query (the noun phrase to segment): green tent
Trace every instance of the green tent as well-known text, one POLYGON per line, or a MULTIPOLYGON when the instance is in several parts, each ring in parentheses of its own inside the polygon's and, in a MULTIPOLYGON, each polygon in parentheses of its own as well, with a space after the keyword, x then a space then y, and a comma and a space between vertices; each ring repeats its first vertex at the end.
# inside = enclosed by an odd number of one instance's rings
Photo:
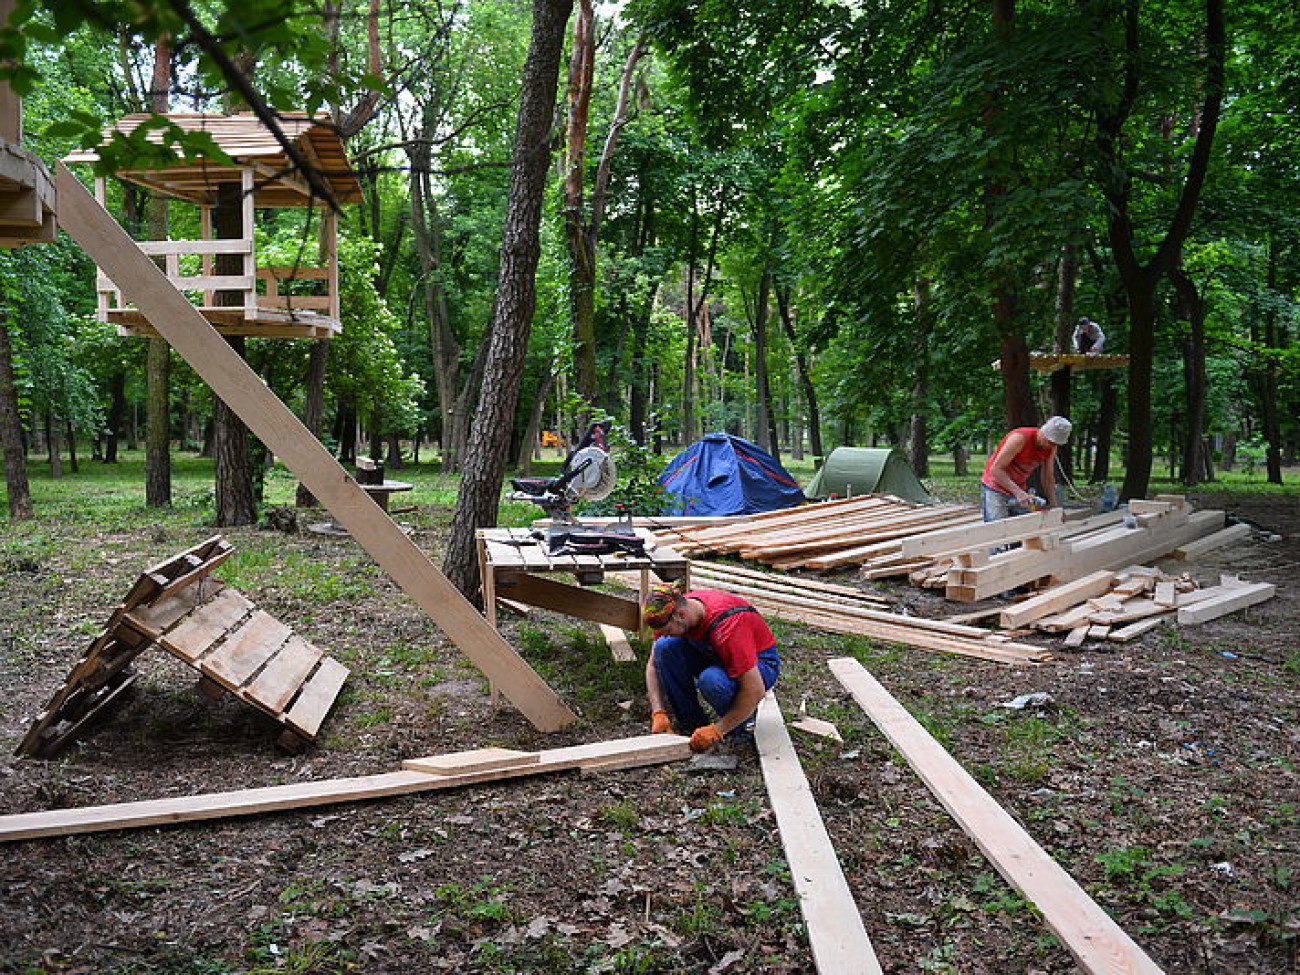
POLYGON ((892 448, 875 449, 871 448, 838 447, 831 452, 805 489, 805 495, 811 499, 823 499, 831 496, 846 497, 876 493, 889 494, 918 503, 930 503, 935 500, 922 485, 902 453, 892 448))

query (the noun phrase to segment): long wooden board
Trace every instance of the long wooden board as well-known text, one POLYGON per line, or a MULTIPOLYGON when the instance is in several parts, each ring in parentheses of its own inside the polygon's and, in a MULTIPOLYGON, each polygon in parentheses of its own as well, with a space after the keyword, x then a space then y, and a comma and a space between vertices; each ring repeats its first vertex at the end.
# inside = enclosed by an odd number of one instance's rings
POLYGON ((779 705, 770 691, 758 707, 754 736, 764 778, 800 906, 817 970, 825 975, 848 973, 871 975, 883 972, 789 735, 779 705))
POLYGON ((1047 924, 1086 972, 1154 975, 1162 970, 1069 875, 1034 840, 857 660, 837 657, 828 662, 834 674, 962 828, 971 837, 1007 881, 1038 908, 1047 924))
POLYGON ((575 714, 390 518, 235 351, 92 196, 64 164, 58 164, 56 180, 62 226, 200 376, 329 511, 486 676, 540 731, 557 731, 576 720, 575 714))
POLYGON ((483 782, 572 769, 597 770, 669 762, 689 757, 689 738, 676 734, 647 735, 541 751, 536 761, 497 769, 483 769, 455 774, 437 774, 405 770, 374 775, 209 794, 5 816, 0 818, 0 842, 249 815, 453 788, 483 782))

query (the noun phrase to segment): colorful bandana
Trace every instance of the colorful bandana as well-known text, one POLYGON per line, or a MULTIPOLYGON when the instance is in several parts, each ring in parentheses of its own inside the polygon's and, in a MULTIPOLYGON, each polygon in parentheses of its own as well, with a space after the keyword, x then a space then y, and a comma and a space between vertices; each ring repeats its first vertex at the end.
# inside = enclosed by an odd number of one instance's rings
POLYGON ((682 598, 682 589, 675 585, 659 585, 652 586, 650 593, 642 607, 642 619, 646 626, 656 630, 668 623, 682 598))

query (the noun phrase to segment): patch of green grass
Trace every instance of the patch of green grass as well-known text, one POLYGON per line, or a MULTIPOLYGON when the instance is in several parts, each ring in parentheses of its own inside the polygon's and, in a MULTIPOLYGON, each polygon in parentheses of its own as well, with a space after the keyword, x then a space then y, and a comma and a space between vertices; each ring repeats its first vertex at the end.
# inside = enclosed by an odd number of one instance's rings
POLYGON ((466 921, 503 923, 517 920, 517 914, 507 901, 508 888, 495 885, 490 877, 482 877, 474 883, 450 883, 437 888, 433 894, 444 906, 445 912, 466 921))
POLYGON ((722 909, 716 898, 703 891, 698 890, 691 904, 677 912, 669 922, 671 929, 683 935, 691 937, 700 937, 715 933, 722 928, 722 909))
POLYGON ((626 800, 618 803, 602 807, 597 814, 597 819, 626 833, 635 830, 640 824, 640 813, 636 803, 626 800))
POLYGON ((359 714, 356 719, 357 727, 363 729, 372 728, 387 724, 393 720, 393 712, 391 707, 382 707, 376 710, 359 714))

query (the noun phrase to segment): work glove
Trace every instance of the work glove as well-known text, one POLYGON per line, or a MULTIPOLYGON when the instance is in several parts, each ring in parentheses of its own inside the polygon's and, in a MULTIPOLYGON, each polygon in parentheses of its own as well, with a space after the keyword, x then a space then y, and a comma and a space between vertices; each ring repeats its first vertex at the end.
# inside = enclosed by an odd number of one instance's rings
POLYGON ((670 718, 667 712, 663 710, 655 710, 652 714, 650 734, 664 734, 672 732, 672 726, 670 718))
POLYGON ((722 741, 723 735, 715 723, 701 727, 695 730, 691 737, 689 747, 692 752, 699 753, 707 751, 715 745, 722 741))

